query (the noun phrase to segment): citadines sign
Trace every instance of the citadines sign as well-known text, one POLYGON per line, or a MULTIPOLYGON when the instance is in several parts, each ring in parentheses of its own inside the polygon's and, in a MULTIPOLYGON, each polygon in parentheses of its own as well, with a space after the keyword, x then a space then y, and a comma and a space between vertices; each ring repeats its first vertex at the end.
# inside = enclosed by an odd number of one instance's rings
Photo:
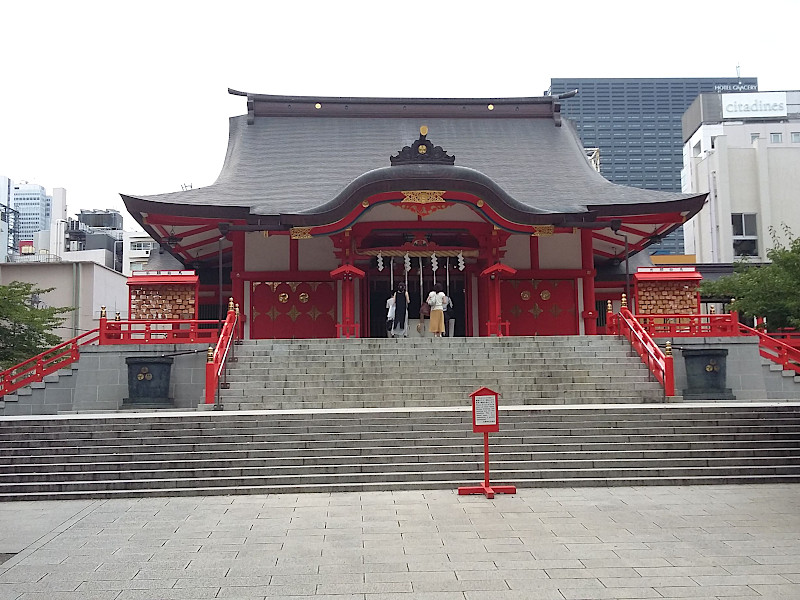
POLYGON ((787 117, 787 101, 785 92, 762 92, 759 93, 721 94, 723 118, 738 119, 772 117, 787 117))

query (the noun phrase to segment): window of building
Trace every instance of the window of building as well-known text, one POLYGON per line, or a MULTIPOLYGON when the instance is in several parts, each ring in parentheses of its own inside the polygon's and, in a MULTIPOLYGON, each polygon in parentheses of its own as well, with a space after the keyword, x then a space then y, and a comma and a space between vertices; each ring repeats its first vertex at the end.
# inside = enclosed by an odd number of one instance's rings
POLYGON ((760 134, 758 133, 751 133, 750 135, 751 143, 755 142, 756 140, 760 138, 760 134))
POLYGON ((800 143, 800 132, 792 132, 791 135, 791 142, 794 143, 800 143))
POLYGON ((770 136, 770 142, 773 143, 782 143, 782 133, 771 133, 770 136))
POLYGON ((744 213, 733 213, 731 216, 734 256, 739 257, 758 256, 758 240, 756 222, 756 214, 744 213))
POLYGON ((146 242, 131 242, 130 247, 131 251, 145 251, 155 249, 157 245, 155 242, 144 241, 146 242))

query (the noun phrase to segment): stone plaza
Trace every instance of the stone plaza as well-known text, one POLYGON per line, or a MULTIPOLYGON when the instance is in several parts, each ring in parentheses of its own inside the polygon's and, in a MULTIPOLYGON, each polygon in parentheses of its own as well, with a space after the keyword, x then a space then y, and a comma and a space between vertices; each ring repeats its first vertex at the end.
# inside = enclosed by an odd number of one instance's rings
POLYGON ((747 485, 527 488, 489 500, 481 496, 458 496, 456 490, 154 498, 26 502, 7 502, 0 505, 0 600, 129 600, 299 598, 347 600, 419 599, 432 600, 473 600, 489 597, 500 600, 691 599, 800 599, 800 486, 793 484, 747 485))

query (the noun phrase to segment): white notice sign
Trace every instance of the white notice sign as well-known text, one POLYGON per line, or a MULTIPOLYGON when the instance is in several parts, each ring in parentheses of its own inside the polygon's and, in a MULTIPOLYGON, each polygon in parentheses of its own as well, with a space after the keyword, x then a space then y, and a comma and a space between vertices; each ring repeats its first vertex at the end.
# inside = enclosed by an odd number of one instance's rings
POLYGON ((496 396, 492 395, 479 395, 474 397, 474 401, 475 407, 474 412, 475 426, 497 425, 496 402, 496 396))

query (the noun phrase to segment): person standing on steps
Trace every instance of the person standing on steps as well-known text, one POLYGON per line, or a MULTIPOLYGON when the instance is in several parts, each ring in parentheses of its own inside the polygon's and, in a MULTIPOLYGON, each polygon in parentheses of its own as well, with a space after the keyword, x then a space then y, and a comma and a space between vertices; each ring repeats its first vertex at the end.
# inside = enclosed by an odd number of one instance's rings
POLYGON ((427 303, 431 308, 429 323, 429 331, 436 337, 441 337, 444 330, 444 304, 447 297, 443 290, 443 285, 440 283, 436 283, 433 291, 431 291, 427 299, 427 303))
POLYGON ((397 284, 397 289, 390 300, 394 308, 393 323, 390 329, 390 336, 395 338, 404 337, 408 337, 408 315, 409 295, 406 289, 405 283, 401 282, 397 284))
POLYGON ((445 300, 443 306, 444 326, 443 337, 450 337, 450 321, 452 317, 453 309, 453 305, 451 297, 448 295, 446 295, 445 300))

